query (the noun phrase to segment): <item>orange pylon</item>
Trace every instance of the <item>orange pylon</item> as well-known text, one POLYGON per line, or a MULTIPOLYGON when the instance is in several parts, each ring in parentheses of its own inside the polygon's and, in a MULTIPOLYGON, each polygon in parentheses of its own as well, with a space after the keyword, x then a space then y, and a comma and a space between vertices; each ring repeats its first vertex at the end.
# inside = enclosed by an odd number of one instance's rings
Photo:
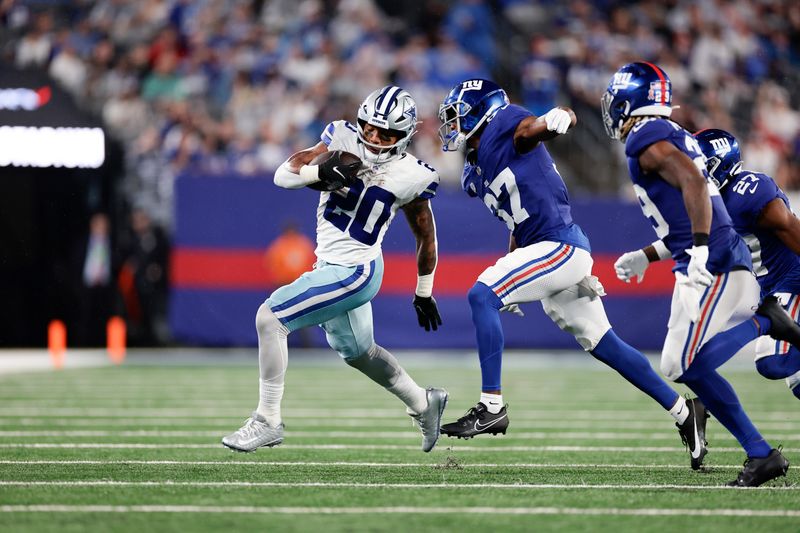
POLYGON ((63 368, 65 353, 67 344, 66 327, 62 320, 55 319, 50 322, 48 326, 48 349, 54 366, 57 370, 63 368))
POLYGON ((124 320, 117 316, 109 318, 107 325, 107 350, 110 360, 116 364, 120 364, 124 361, 126 353, 126 326, 124 320))

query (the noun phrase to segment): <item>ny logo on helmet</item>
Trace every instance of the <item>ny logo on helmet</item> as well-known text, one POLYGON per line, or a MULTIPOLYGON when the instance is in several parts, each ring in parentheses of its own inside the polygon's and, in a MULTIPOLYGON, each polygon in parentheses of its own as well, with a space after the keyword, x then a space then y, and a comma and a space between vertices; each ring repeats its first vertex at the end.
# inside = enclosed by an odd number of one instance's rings
POLYGON ((731 151, 731 146, 727 138, 722 137, 717 139, 710 139, 710 143, 715 152, 716 155, 723 156, 731 151))
POLYGON ((483 80, 468 80, 464 82, 463 81, 462 90, 479 90, 482 88, 483 80))
POLYGON ((630 85, 633 73, 627 72, 616 72, 613 77, 611 87, 613 91, 617 91, 620 89, 625 89, 630 85))

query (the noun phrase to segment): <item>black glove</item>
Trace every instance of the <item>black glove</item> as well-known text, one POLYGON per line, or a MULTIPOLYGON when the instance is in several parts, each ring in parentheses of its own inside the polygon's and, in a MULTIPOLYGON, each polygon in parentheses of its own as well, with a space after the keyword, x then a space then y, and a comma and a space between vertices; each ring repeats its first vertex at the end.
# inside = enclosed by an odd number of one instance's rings
POLYGON ((361 161, 355 161, 348 163, 343 162, 341 156, 341 152, 337 152, 319 165, 318 177, 320 181, 315 188, 325 191, 330 191, 337 190, 343 187, 351 186, 357 178, 356 176, 362 165, 361 161))
POLYGON ((413 302, 414 307, 417 314, 418 321, 420 326, 425 328, 426 331, 430 331, 432 328, 435 332, 442 323, 434 297, 423 297, 415 295, 413 302))

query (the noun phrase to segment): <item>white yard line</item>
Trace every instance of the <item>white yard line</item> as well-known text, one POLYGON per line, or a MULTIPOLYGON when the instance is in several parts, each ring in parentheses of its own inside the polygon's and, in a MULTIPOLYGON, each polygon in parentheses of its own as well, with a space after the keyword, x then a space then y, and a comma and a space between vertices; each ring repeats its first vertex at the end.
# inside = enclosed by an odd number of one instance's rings
POLYGON ((800 516, 800 511, 789 510, 733 509, 639 508, 586 508, 556 507, 364 507, 271 507, 237 506, 121 505, 1 505, 0 512, 30 513, 181 513, 266 514, 340 514, 351 515, 388 514, 437 514, 506 515, 577 515, 600 516, 679 516, 780 517, 792 518, 800 516))
MULTIPOLYGON (((477 488, 490 489, 531 489, 535 490, 550 489, 583 490, 685 490, 689 489, 706 490, 739 490, 738 488, 721 485, 636 484, 564 484, 490 483, 369 483, 347 482, 258 482, 236 481, 135 481, 100 480, 96 481, 54 481, 0 481, 0 486, 25 487, 55 486, 72 487, 106 487, 110 486, 125 487, 252 487, 275 488, 317 488, 396 489, 473 489, 477 488)), ((763 486, 758 488, 765 490, 798 491, 800 486, 763 486)))
MULTIPOLYGON (((438 443, 438 451, 468 452, 602 452, 661 453, 678 452, 680 448, 645 446, 641 447, 629 446, 511 446, 471 446, 446 441, 438 443)), ((47 449, 221 449, 222 444, 162 443, 18 443, 0 443, 0 448, 47 449)), ((418 451, 420 446, 410 445, 335 444, 281 444, 280 449, 298 450, 302 449, 311 450, 405 450, 418 451)), ((714 447, 713 452, 732 452, 741 453, 742 449, 738 447, 714 447)), ((783 448, 784 452, 790 453, 800 450, 796 448, 783 448)))
MULTIPOLYGON (((184 418, 138 418, 134 421, 119 417, 65 418, 0 416, 0 427, 8 426, 43 427, 114 427, 118 426, 157 427, 157 426, 218 428, 222 431, 229 430, 231 423, 239 421, 230 417, 204 417, 200 420, 184 418)), ((408 429, 408 421, 394 417, 390 420, 360 419, 336 420, 329 418, 309 418, 296 417, 291 423, 293 428, 329 426, 380 429, 408 429)), ((513 429, 564 429, 591 430, 596 426, 604 429, 608 428, 608 422, 600 421, 528 421, 515 418, 513 422, 513 429)), ((643 430, 658 431, 667 428, 674 431, 670 418, 658 422, 618 421, 613 424, 615 428, 627 430, 643 430)), ((758 422, 758 428, 763 431, 800 431, 800 419, 797 423, 787 422, 758 422)))
MULTIPOLYGON (((125 430, 117 431, 95 430, 66 430, 64 431, 0 431, 0 438, 67 437, 102 437, 189 438, 216 438, 221 436, 219 431, 181 431, 125 430)), ((506 439, 550 440, 601 440, 676 441, 676 435, 671 430, 660 433, 600 432, 514 432, 507 434, 506 439)), ((410 428, 405 431, 380 432, 342 431, 286 431, 287 437, 302 438, 336 438, 358 440, 385 440, 420 439, 420 433, 410 428)), ((780 434, 772 432, 769 437, 782 441, 800 441, 800 434, 780 434)), ((725 436, 724 440, 733 441, 732 437, 725 436)))
MULTIPOLYGON (((233 419, 245 419, 249 414, 247 409, 236 409, 198 408, 187 406, 153 407, 149 408, 135 407, 51 407, 7 406, 0 404, 0 416, 42 416, 50 418, 64 416, 91 417, 140 418, 156 419, 161 418, 181 418, 192 419, 210 417, 225 417, 229 416, 233 419)), ((567 418, 571 420, 610 421, 626 420, 671 422, 671 417, 665 413, 631 410, 569 410, 562 407, 547 411, 535 411, 523 409, 515 410, 513 414, 514 420, 563 420, 567 418)), ((363 408, 333 409, 325 407, 325 403, 321 401, 318 408, 293 408, 290 401, 283 409, 283 418, 306 418, 363 419, 386 418, 391 419, 404 416, 402 408, 363 408)), ((761 411, 750 408, 751 416, 757 420, 784 422, 789 421, 800 421, 800 413, 796 411, 761 411)), ((452 414, 462 414, 458 411, 452 414)))
MULTIPOLYGON (((170 465, 193 466, 245 466, 254 467, 297 466, 319 466, 330 467, 334 466, 353 467, 400 468, 422 468, 429 467, 435 469, 488 468, 562 469, 566 468, 577 469, 665 469, 686 470, 686 464, 618 464, 584 463, 470 463, 463 464, 411 463, 363 462, 335 461, 326 462, 318 461, 189 461, 165 460, 0 460, 0 465, 100 465, 104 466, 115 465, 148 465, 159 466, 170 465)), ((741 464, 734 465, 713 465, 714 469, 742 469, 741 464)))

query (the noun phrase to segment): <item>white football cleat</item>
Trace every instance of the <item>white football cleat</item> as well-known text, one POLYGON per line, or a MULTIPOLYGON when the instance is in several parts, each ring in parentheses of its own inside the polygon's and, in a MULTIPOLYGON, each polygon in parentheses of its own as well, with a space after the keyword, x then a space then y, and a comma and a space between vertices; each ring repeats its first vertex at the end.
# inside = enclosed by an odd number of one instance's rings
POLYGON ((435 388, 427 388, 426 393, 428 404, 426 409, 418 414, 408 413, 416 422, 423 434, 422 447, 423 452, 428 452, 432 450, 439 438, 441 425, 442 415, 448 400, 448 394, 446 390, 435 388))
POLYGON ((282 423, 275 427, 269 425, 264 417, 257 412, 253 412, 242 427, 232 434, 225 436, 222 440, 222 444, 232 450, 242 452, 251 452, 260 447, 272 447, 282 443, 284 436, 284 424, 282 423))

